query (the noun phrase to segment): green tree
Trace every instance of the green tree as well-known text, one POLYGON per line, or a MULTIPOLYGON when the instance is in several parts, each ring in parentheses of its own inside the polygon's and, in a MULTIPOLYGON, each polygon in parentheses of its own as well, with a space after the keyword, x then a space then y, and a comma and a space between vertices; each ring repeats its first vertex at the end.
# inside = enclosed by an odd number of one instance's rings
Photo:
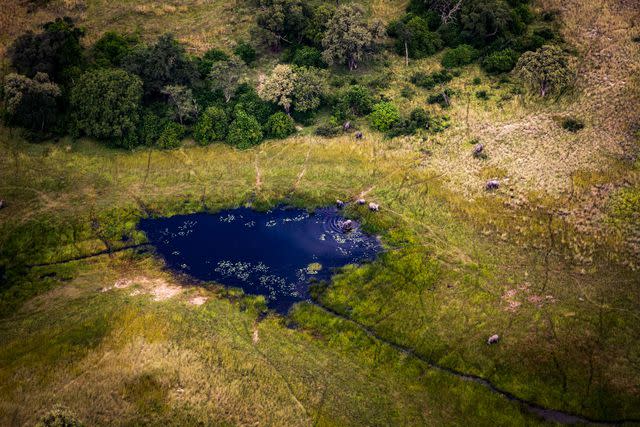
POLYGON ((241 109, 236 109, 235 118, 229 127, 229 131, 227 137, 227 143, 238 148, 243 149, 249 148, 261 142, 263 138, 263 135, 261 127, 256 118, 248 114, 241 109))
POLYGON ((57 101, 61 94, 59 86, 51 82, 48 76, 43 73, 37 73, 33 79, 17 74, 6 75, 4 87, 4 100, 9 124, 21 126, 39 132, 47 132, 54 124, 57 117, 57 101))
POLYGON ((178 148, 181 144, 182 140, 185 130, 183 126, 175 122, 168 122, 165 126, 159 137, 157 141, 157 146, 162 149, 173 149, 178 148))
POLYGON ((118 69, 104 69, 88 72, 82 75, 72 91, 70 100, 75 126, 78 131, 88 136, 100 139, 112 140, 116 145, 125 146, 131 145, 131 139, 136 133, 136 129, 139 121, 142 93, 142 82, 139 77, 118 69))
POLYGON ((354 4, 339 6, 327 25, 327 30, 323 39, 322 44, 324 49, 323 58, 329 65, 340 64, 346 64, 350 71, 357 69, 358 65, 369 55, 375 52, 379 46, 384 33, 383 25, 378 21, 371 23, 367 22, 362 6, 354 4))
POLYGON ((295 123, 293 119, 285 113, 281 112, 277 112, 268 119, 266 126, 267 135, 272 138, 282 139, 286 137, 295 133, 295 123))
POLYGON ((223 141, 227 135, 228 127, 227 116, 223 108, 212 106, 205 110, 198 121, 194 129, 194 139, 201 145, 207 145, 216 141, 223 141))
POLYGON ((305 29, 308 24, 311 13, 311 9, 304 1, 298 0, 258 0, 259 7, 256 18, 257 24, 257 37, 270 47, 274 51, 280 51, 283 42, 289 44, 301 42, 305 33, 305 29))
POLYGON ((173 107, 174 118, 178 120, 181 125, 182 125, 186 119, 187 121, 195 119, 198 113, 198 105, 194 97, 191 89, 185 86, 179 85, 169 85, 163 89, 162 93, 168 97, 169 104, 173 107))
POLYGON ((294 70, 296 75, 294 81, 293 104, 295 111, 300 112, 312 111, 318 109, 322 103, 322 99, 326 91, 326 71, 311 67, 301 67, 294 70))
POLYGON ((8 56, 14 69, 20 74, 33 78, 38 73, 46 73, 54 82, 66 83, 75 72, 74 70, 83 63, 83 50, 80 41, 84 34, 84 30, 75 26, 72 19, 66 17, 44 24, 42 32, 37 34, 28 32, 17 38, 8 50, 8 56))
POLYGON ((91 54, 96 64, 103 67, 110 67, 108 66, 118 67, 122 65, 122 62, 125 57, 130 54, 133 48, 138 42, 137 38, 132 36, 124 36, 110 30, 94 43, 91 49, 91 54))
POLYGON ((421 17, 408 14, 402 19, 391 24, 389 30, 390 35, 396 38, 396 52, 401 55, 405 55, 405 64, 408 65, 410 58, 419 59, 427 56, 432 55, 442 48, 443 44, 440 36, 436 33, 430 31, 428 22, 421 17))
POLYGON ((482 47, 487 45, 497 39, 503 38, 516 29, 514 25, 514 14, 504 0, 476 0, 465 2, 460 13, 460 23, 463 36, 467 41, 478 47, 482 47))
POLYGON ((237 44, 234 50, 235 55, 242 59, 247 65, 251 65, 256 60, 257 54, 255 48, 250 44, 246 42, 242 41, 237 44))
POLYGON ((221 61, 214 63, 209 73, 209 77, 212 89, 222 91, 226 102, 230 101, 233 95, 238 88, 246 69, 246 65, 241 59, 236 56, 232 56, 226 61, 221 61))
POLYGON ((568 57, 562 49, 555 45, 546 45, 533 52, 526 52, 520 58, 516 66, 516 72, 526 85, 538 92, 542 98, 551 93, 558 93, 569 86, 572 79, 572 72, 568 57))
POLYGON ((230 57, 227 53, 219 49, 214 48, 208 50, 202 57, 196 60, 197 64, 198 71, 202 78, 207 78, 209 74, 214 63, 222 61, 228 61, 230 57))
POLYGON ((182 85, 191 87, 198 76, 196 65, 186 54, 184 47, 176 40, 172 34, 168 33, 161 36, 154 45, 149 47, 141 46, 137 47, 123 59, 123 68, 141 78, 144 84, 144 94, 151 97, 160 95, 163 88, 169 85, 182 85))
POLYGON ((401 119, 400 113, 398 109, 394 104, 387 102, 381 102, 373 106, 373 110, 369 116, 369 120, 372 127, 382 132, 386 132, 393 128, 393 126, 399 123, 401 119))
POLYGON ((302 67, 308 67, 325 68, 326 64, 322 58, 322 52, 314 47, 304 46, 297 49, 296 50, 291 61, 292 64, 302 67))
POLYGON ((271 102, 284 108, 285 112, 289 115, 293 100, 296 84, 297 75, 292 67, 286 64, 278 64, 272 71, 269 76, 262 76, 258 88, 258 94, 263 100, 271 102))

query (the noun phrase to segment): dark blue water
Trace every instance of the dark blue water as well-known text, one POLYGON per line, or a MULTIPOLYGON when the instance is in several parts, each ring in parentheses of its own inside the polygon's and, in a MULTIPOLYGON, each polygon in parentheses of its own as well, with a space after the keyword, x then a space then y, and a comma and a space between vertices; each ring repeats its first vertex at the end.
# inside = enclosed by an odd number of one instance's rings
POLYGON ((361 231, 356 222, 350 231, 345 230, 343 219, 336 208, 319 209, 311 215, 303 210, 280 207, 266 212, 259 212, 245 208, 223 211, 217 214, 202 213, 165 218, 143 219, 139 225, 170 268, 186 273, 202 281, 212 281, 228 286, 243 288, 245 293, 265 295, 269 307, 285 314, 293 304, 309 298, 308 288, 311 278, 329 279, 334 269, 349 264, 372 260, 381 249, 378 239, 361 231))

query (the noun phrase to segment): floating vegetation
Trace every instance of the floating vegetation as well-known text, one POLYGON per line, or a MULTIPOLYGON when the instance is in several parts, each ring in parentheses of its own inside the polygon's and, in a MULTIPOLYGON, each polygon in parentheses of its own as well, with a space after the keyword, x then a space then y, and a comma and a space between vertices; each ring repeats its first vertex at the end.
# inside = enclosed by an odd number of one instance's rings
POLYGON ((244 208, 213 214, 202 213, 168 218, 146 219, 141 222, 140 226, 171 268, 185 272, 200 280, 220 283, 224 285, 242 288, 246 293, 263 295, 267 298, 268 306, 284 314, 294 303, 308 298, 309 279, 313 277, 322 280, 329 279, 333 270, 348 264, 371 260, 381 248, 377 239, 362 232, 356 222, 352 221, 353 227, 346 231, 341 225, 344 221, 335 208, 318 210, 312 214, 299 209, 278 208, 265 212, 258 212, 244 208))

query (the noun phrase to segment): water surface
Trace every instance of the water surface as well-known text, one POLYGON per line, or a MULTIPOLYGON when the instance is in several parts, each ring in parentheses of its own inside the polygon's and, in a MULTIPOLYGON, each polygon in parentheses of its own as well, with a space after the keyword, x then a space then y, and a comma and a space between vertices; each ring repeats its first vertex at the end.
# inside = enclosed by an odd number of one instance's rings
POLYGON ((335 269, 344 265, 372 260, 381 249, 378 239, 363 232, 355 222, 351 231, 345 231, 344 220, 336 208, 320 209, 311 214, 303 210, 280 207, 266 212, 260 212, 245 208, 223 211, 217 214, 201 213, 163 218, 143 219, 139 225, 170 268, 186 273, 202 281, 213 281, 224 285, 242 288, 246 293, 264 295, 267 299, 269 307, 284 314, 296 302, 308 299, 308 288, 311 278, 329 279, 335 269))

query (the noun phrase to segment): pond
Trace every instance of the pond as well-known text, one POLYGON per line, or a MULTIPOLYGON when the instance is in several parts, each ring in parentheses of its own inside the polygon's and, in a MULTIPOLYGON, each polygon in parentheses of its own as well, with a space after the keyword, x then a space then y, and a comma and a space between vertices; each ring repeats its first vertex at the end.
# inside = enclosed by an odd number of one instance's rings
POLYGON ((344 219, 337 208, 321 208, 310 214, 305 210, 279 207, 265 212, 242 208, 222 211, 216 214, 200 213, 162 218, 143 219, 139 226, 171 269, 185 273, 201 281, 215 282, 228 286, 241 288, 246 294, 265 295, 269 307, 281 313, 286 313, 294 303, 309 299, 308 287, 312 279, 326 280, 330 278, 335 269, 349 264, 360 263, 372 260, 381 249, 380 241, 375 237, 364 233, 357 222, 344 219))

